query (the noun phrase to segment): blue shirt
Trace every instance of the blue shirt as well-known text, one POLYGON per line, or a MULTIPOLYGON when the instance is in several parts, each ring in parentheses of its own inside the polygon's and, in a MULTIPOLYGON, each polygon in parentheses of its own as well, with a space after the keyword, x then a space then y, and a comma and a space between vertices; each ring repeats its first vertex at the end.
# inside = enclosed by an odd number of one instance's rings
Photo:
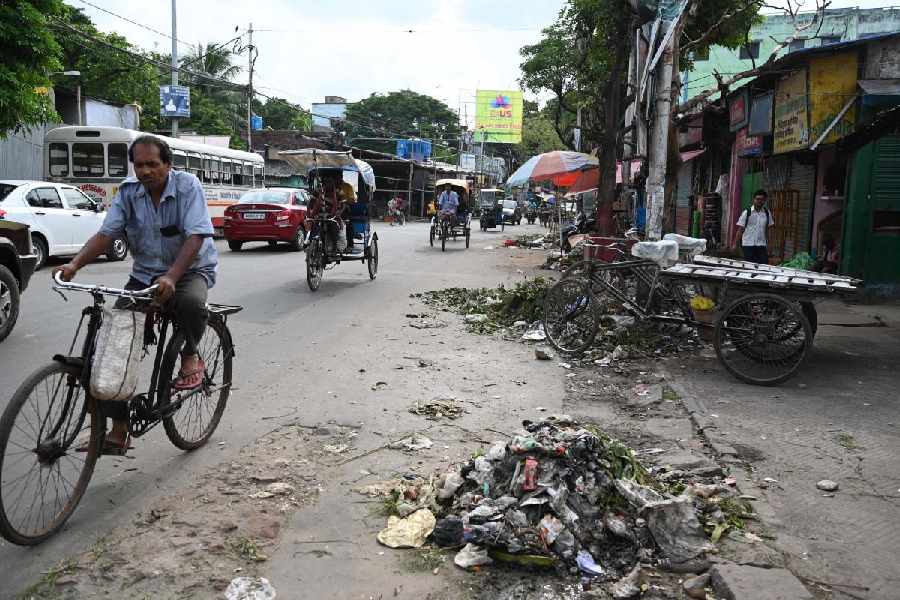
POLYGON ((189 173, 171 170, 157 210, 145 187, 135 177, 130 177, 122 183, 108 211, 99 233, 113 238, 126 233, 133 258, 132 277, 149 286, 154 279, 165 274, 174 263, 185 241, 194 234, 205 237, 196 257, 187 272, 202 274, 210 288, 215 284, 218 260, 217 253, 212 239, 213 229, 202 187, 197 177, 189 173))
POLYGON ((458 194, 454 191, 450 191, 448 195, 446 189, 439 197, 439 208, 441 211, 450 210, 456 211, 459 205, 458 194))

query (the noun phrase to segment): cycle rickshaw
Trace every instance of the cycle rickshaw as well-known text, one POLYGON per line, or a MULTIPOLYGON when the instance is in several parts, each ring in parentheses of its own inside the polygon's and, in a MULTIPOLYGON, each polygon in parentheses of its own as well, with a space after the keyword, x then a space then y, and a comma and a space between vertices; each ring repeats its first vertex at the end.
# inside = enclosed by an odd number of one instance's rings
POLYGON ((307 241, 306 257, 308 286, 313 291, 317 290, 326 271, 343 262, 359 261, 367 265, 370 279, 376 279, 379 259, 377 233, 371 230, 369 210, 370 202, 375 189, 375 179, 373 169, 368 163, 354 158, 349 151, 331 151, 315 149, 303 149, 279 152, 279 156, 310 181, 314 199, 310 206, 319 198, 322 206, 316 213, 307 217, 307 221, 310 225, 307 241), (335 192, 345 181, 355 189, 355 200, 351 203, 339 203, 335 192), (328 182, 330 191, 326 192, 324 182, 328 182))
POLYGON ((442 219, 439 211, 432 216, 430 225, 429 238, 430 245, 433 247, 436 238, 440 240, 442 251, 446 250, 446 243, 448 239, 465 238, 465 247, 469 249, 471 228, 471 213, 469 191, 469 185, 466 180, 452 179, 440 179, 435 184, 435 193, 439 194, 438 190, 442 190, 447 186, 457 193, 459 201, 455 223, 447 219, 442 219))

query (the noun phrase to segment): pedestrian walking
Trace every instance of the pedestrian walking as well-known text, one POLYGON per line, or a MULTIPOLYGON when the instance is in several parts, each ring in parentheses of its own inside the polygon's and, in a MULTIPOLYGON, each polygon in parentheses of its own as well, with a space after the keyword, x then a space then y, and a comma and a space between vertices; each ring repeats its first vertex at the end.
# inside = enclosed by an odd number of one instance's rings
POLYGON ((766 205, 767 201, 767 191, 760 189, 755 192, 753 196, 752 205, 743 211, 738 220, 732 247, 736 248, 740 238, 744 260, 761 264, 768 264, 768 230, 775 225, 771 212, 766 205))

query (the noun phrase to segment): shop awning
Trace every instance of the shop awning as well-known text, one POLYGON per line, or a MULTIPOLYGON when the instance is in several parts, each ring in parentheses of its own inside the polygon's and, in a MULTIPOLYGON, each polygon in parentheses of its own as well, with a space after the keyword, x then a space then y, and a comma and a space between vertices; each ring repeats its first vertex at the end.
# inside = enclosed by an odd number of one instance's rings
POLYGON ((680 154, 681 162, 687 162, 699 156, 705 152, 705 149, 701 149, 692 151, 685 152, 680 154))

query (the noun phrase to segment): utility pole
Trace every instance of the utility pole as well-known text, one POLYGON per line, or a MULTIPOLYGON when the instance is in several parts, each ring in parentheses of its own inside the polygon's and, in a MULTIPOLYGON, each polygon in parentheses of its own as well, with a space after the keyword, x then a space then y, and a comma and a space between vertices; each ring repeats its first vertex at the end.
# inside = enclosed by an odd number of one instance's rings
POLYGON ((249 37, 248 50, 248 109, 247 114, 248 140, 248 150, 252 152, 252 110, 253 88, 253 72, 254 62, 253 29, 251 21, 248 32, 249 37))
MULTIPOLYGON (((661 239, 665 198, 666 165, 668 152, 668 137, 671 119, 672 90, 678 31, 673 35, 669 35, 660 61, 655 74, 656 81, 655 90, 655 114, 649 141, 649 172, 646 185, 648 214, 647 219, 647 238, 652 241, 661 239)), ((678 22, 670 23, 670 27, 678 28, 678 22)))
MULTIPOLYGON (((172 68, 171 81, 172 86, 177 86, 179 82, 178 76, 177 35, 176 0, 172 0, 171 5, 171 34, 172 40, 171 63, 172 68)), ((171 134, 172 138, 178 138, 178 118, 173 116, 171 120, 171 134)))

